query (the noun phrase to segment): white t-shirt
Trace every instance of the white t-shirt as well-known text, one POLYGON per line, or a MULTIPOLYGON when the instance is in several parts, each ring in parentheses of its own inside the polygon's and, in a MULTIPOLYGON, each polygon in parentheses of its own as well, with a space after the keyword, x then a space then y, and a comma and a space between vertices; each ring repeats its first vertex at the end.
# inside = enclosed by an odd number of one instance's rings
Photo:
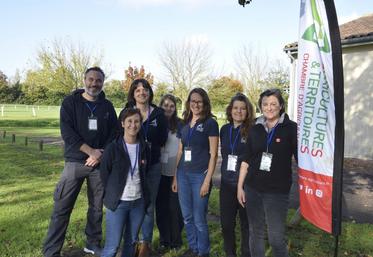
POLYGON ((173 132, 169 131, 167 141, 165 145, 161 150, 161 174, 165 176, 174 176, 174 172, 176 168, 176 160, 178 149, 179 142, 180 138, 177 138, 176 133, 171 133, 173 132))
POLYGON ((136 148, 139 144, 126 144, 131 163, 131 166, 128 173, 126 184, 121 197, 121 200, 126 201, 132 201, 138 199, 142 197, 141 188, 141 183, 139 170, 138 165, 139 160, 139 156, 136 157, 137 153, 136 148), (131 175, 131 171, 133 168, 135 164, 135 167, 133 175, 131 175))

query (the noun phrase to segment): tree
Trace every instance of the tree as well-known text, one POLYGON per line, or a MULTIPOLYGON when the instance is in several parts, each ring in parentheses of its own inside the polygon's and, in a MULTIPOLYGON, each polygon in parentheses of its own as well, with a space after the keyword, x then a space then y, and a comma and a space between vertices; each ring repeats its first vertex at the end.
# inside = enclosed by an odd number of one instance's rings
POLYGON ((214 108, 223 109, 229 104, 231 97, 232 97, 238 92, 243 92, 243 85, 241 82, 230 77, 223 76, 221 78, 213 80, 211 84, 208 88, 208 92, 211 103, 212 104, 214 108))
POLYGON ((116 108, 117 107, 124 107, 127 97, 127 91, 124 91, 122 87, 123 81, 117 80, 110 80, 112 81, 105 82, 104 89, 105 95, 106 93, 106 98, 110 100, 116 108))
POLYGON ((40 46, 40 47, 37 51, 37 68, 28 70, 26 75, 25 84, 25 97, 29 103, 39 103, 58 104, 62 101, 63 97, 67 95, 73 90, 81 87, 83 77, 85 70, 91 66, 99 66, 103 57, 104 56, 100 53, 96 55, 82 44, 75 44, 69 41, 59 40, 56 39, 48 44, 40 46))
POLYGON ((171 85, 173 93, 184 102, 186 100, 188 93, 192 88, 197 86, 204 87, 208 84, 210 75, 211 65, 211 57, 212 53, 208 44, 199 41, 193 42, 189 41, 185 41, 180 44, 174 43, 164 43, 159 53, 159 59, 166 73, 171 85))
POLYGON ((250 100, 254 103, 257 102, 262 89, 259 83, 261 81, 263 81, 269 68, 269 59, 266 53, 259 47, 255 47, 251 44, 242 47, 235 56, 236 70, 240 79, 243 83, 245 88, 245 92, 250 100))
POLYGON ((21 89, 21 85, 19 81, 17 81, 13 84, 11 84, 8 80, 7 76, 1 71, 0 72, 0 98, 1 103, 14 103, 18 101, 21 97, 22 93, 21 89))
POLYGON ((125 79, 123 82, 123 90, 126 92, 128 92, 130 87, 132 83, 135 79, 142 78, 146 79, 149 83, 151 85, 153 85, 154 81, 154 77, 150 72, 148 73, 145 72, 145 69, 143 65, 141 65, 140 71, 136 66, 132 67, 131 64, 132 63, 129 63, 129 67, 125 71, 125 79))
POLYGON ((279 60, 276 60, 274 64, 266 75, 264 79, 261 81, 259 81, 259 84, 262 89, 263 90, 271 88, 277 88, 281 90, 285 101, 287 106, 288 95, 289 97, 289 91, 290 79, 289 70, 284 63, 279 60))
POLYGON ((170 86, 166 83, 162 82, 157 84, 155 89, 154 92, 154 97, 153 102, 157 105, 159 104, 162 97, 163 96, 168 93, 170 93, 170 86))

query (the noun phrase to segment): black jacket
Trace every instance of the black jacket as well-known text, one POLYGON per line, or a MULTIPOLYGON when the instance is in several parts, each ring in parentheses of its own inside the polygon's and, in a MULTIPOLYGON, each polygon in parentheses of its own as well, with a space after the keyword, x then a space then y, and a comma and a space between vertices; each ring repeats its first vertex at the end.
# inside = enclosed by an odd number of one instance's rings
POLYGON ((66 161, 81 162, 83 163, 89 156, 79 150, 82 144, 85 143, 91 147, 97 149, 105 148, 106 145, 114 139, 117 127, 117 116, 112 103, 105 98, 104 92, 101 92, 96 102, 90 102, 82 97, 83 89, 78 89, 64 99, 60 111, 60 124, 61 134, 65 144, 64 151, 64 156, 66 161), (90 131, 88 128, 88 119, 91 115, 91 111, 86 104, 90 104, 96 107, 93 113, 97 120, 98 129, 95 131, 90 131))
MULTIPOLYGON (((168 134, 168 122, 164 114, 163 109, 156 106, 152 104, 151 106, 154 108, 149 117, 143 124, 140 132, 144 139, 151 143, 151 154, 149 162, 151 166, 152 165, 160 162, 161 149, 165 144, 167 140, 168 134)), ((125 108, 134 108, 134 104, 128 103, 125 108)))
POLYGON ((271 193, 289 193, 292 182, 292 170, 291 166, 293 154, 297 159, 297 127, 296 123, 290 120, 287 114, 283 114, 283 121, 279 123, 275 130, 273 138, 269 146, 268 152, 273 154, 272 162, 270 171, 263 171, 259 169, 262 155, 263 152, 266 152, 266 143, 268 134, 263 125, 260 121, 261 117, 257 119, 256 125, 251 129, 248 138, 246 150, 246 153, 243 160, 249 164, 248 172, 245 183, 249 186, 260 192, 271 193))
MULTIPOLYGON (((124 189, 125 188, 131 162, 128 154, 123 147, 123 137, 118 137, 105 148, 100 167, 100 174, 105 192, 103 202, 106 208, 114 211, 118 205, 124 189)), ((149 152, 146 143, 142 140, 140 140, 140 154, 138 162, 139 167, 142 195, 145 202, 145 206, 148 206, 149 202, 149 194, 146 185, 146 175, 148 168, 148 158, 149 152)))

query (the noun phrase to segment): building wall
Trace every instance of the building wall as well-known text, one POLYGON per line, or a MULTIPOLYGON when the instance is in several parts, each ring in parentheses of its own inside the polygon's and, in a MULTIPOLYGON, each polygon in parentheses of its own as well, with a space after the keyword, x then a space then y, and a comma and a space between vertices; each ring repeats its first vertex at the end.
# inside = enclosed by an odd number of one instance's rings
POLYGON ((345 110, 344 114, 345 118, 345 156, 366 159, 373 159, 373 45, 368 45, 359 47, 343 48, 343 55, 344 77, 345 110))
MULTIPOLYGON (((345 157, 349 157, 373 160, 373 44, 369 45, 343 48, 344 84, 344 93, 345 97, 344 101, 345 133, 345 157)), ((297 59, 292 62, 290 88, 290 93, 287 110, 291 119, 297 122, 297 92, 296 73, 298 61, 297 59)))

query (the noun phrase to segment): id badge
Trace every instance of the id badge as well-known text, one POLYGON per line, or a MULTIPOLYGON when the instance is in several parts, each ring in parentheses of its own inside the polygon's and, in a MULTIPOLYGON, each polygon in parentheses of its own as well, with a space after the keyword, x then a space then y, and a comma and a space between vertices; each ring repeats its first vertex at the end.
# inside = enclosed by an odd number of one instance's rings
POLYGON ((91 131, 97 131, 97 118, 92 116, 93 117, 89 117, 88 120, 88 129, 91 131))
POLYGON ((238 157, 237 155, 228 155, 227 170, 230 171, 236 172, 236 169, 238 157))
POLYGON ((263 152, 262 155, 260 166, 260 170, 267 171, 269 172, 271 167, 272 160, 273 154, 265 152, 263 152))
POLYGON ((136 186, 132 185, 128 185, 127 193, 128 197, 135 197, 136 195, 136 186))
POLYGON ((168 152, 164 151, 166 152, 162 152, 161 155, 161 163, 168 163, 168 152))
POLYGON ((191 162, 192 160, 192 151, 191 147, 185 147, 184 150, 184 161, 187 162, 191 162))

